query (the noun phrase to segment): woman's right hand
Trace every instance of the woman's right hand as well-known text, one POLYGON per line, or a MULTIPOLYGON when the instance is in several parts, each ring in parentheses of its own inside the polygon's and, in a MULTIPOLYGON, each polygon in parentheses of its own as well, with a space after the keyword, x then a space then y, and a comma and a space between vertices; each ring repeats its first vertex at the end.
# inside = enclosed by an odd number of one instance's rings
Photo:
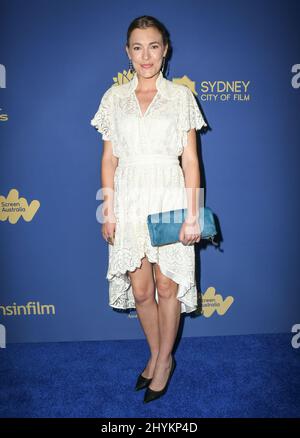
POLYGON ((103 237, 107 242, 108 243, 113 245, 114 243, 115 236, 116 222, 110 222, 106 221, 108 222, 103 223, 102 228, 102 233, 103 237))

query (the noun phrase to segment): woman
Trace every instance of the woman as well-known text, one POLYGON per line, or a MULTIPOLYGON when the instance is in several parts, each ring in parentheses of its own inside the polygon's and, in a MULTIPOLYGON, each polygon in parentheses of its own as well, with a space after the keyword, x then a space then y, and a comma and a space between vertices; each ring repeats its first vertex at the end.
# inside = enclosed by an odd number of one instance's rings
POLYGON ((151 354, 148 363, 136 381, 136 390, 146 388, 144 403, 162 396, 165 392, 175 367, 175 361, 172 352, 178 330, 181 313, 194 311, 197 307, 197 291, 195 281, 195 256, 193 243, 200 241, 200 229, 196 214, 199 205, 197 195, 200 185, 200 179, 195 130, 207 126, 189 88, 164 78, 162 73, 170 46, 169 35, 163 24, 153 17, 143 16, 134 20, 128 28, 126 49, 134 76, 129 82, 119 85, 113 85, 104 93, 97 111, 91 123, 102 135, 104 142, 101 168, 102 186, 107 192, 104 205, 111 214, 102 226, 102 234, 109 244, 109 264, 106 278, 109 282, 109 306, 122 309, 135 308, 148 342, 151 354), (180 242, 156 247, 151 245, 146 219, 148 214, 186 207, 189 213, 180 230, 180 242), (179 163, 178 156, 182 158, 182 168, 179 163))

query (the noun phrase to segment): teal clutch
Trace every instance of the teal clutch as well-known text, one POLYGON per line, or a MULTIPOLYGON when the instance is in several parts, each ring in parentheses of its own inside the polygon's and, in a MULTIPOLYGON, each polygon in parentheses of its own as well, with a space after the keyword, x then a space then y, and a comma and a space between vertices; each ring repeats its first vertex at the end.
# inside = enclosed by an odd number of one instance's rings
MULTIPOLYGON (((187 214, 187 209, 177 209, 179 210, 174 210, 150 214, 147 217, 147 224, 152 246, 159 246, 179 242, 179 232, 187 214)), ((214 245, 218 244, 213 240, 217 234, 216 227, 212 210, 208 207, 202 207, 200 210, 200 225, 201 239, 209 239, 214 245)))

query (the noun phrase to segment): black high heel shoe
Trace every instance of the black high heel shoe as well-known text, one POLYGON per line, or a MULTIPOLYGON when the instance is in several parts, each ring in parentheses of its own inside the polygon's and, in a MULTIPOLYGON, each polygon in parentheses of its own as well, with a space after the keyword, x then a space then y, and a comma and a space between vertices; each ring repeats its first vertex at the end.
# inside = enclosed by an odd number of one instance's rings
POLYGON ((136 391, 146 388, 150 383, 152 380, 152 378, 146 378, 142 376, 142 372, 138 377, 135 388, 136 391))
POLYGON ((175 368, 176 364, 175 358, 172 355, 172 363, 170 373, 167 381, 166 384, 162 390, 158 391, 152 390, 149 386, 146 390, 144 397, 144 403, 146 403, 156 399, 162 396, 166 393, 169 383, 175 368))

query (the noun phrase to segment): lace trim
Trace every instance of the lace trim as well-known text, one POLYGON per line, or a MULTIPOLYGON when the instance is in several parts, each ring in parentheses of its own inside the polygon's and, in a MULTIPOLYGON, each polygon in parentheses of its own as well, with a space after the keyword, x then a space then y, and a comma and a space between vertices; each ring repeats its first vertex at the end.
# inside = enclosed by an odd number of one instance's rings
POLYGON ((111 122, 110 117, 110 111, 111 107, 110 100, 110 88, 104 94, 100 102, 98 109, 90 123, 98 132, 102 134, 102 140, 112 140, 111 122))
MULTIPOLYGON (((150 262, 158 264, 163 274, 177 283, 178 285, 177 299, 181 302, 181 313, 189 313, 197 310, 197 291, 193 275, 193 267, 190 267, 190 280, 176 272, 176 260, 169 260, 174 270, 170 270, 166 263, 161 261, 159 257, 159 250, 155 247, 144 247, 142 251, 121 248, 114 252, 114 256, 110 262, 106 277, 109 282, 109 305, 114 308, 121 309, 136 309, 130 278, 127 274, 127 270, 132 272, 137 268, 141 268, 142 258, 146 256, 150 262)), ((158 301, 158 294, 156 289, 156 300, 158 301)), ((174 245, 174 253, 176 249, 174 245)))
POLYGON ((193 128, 197 130, 201 130, 203 126, 207 127, 207 125, 198 106, 195 98, 192 92, 188 87, 184 86, 185 90, 185 94, 183 98, 183 104, 182 108, 180 112, 180 118, 181 140, 181 144, 183 148, 187 145, 187 135, 189 130, 193 128))
POLYGON ((92 119, 90 123, 98 132, 102 134, 102 139, 107 140, 112 142, 113 152, 115 156, 119 157, 117 150, 117 146, 118 142, 112 116, 113 112, 112 91, 112 86, 104 94, 101 100, 97 111, 92 119))

